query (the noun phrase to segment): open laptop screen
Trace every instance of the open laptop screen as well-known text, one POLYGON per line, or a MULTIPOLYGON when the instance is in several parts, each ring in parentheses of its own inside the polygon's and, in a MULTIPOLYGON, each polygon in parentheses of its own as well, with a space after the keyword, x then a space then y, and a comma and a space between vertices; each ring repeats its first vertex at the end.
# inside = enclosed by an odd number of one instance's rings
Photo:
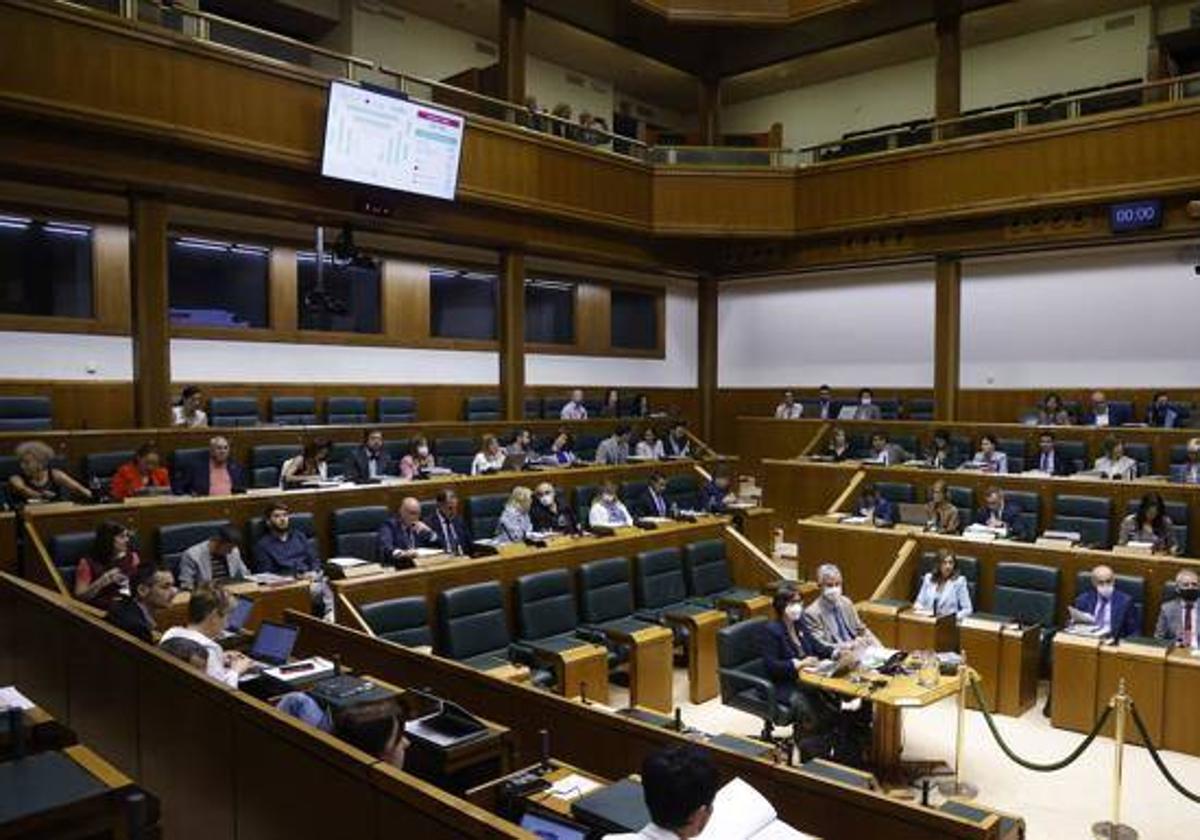
POLYGON ((541 814, 527 813, 521 817, 520 827, 532 832, 536 837, 548 840, 586 840, 587 834, 586 830, 574 824, 565 822, 541 814))
POLYGON ((252 599, 239 596, 235 596, 235 603, 227 619, 226 630, 231 633, 236 633, 240 631, 248 620, 254 604, 252 599))
POLYGON ((279 665, 287 662, 292 652, 299 631, 296 627, 268 622, 263 622, 260 626, 250 653, 250 658, 271 665, 279 665))

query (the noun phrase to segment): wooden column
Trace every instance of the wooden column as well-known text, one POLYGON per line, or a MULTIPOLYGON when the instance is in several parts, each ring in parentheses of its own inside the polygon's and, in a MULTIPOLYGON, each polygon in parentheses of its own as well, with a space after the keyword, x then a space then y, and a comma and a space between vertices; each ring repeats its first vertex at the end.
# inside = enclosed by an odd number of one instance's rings
POLYGON ((170 425, 170 360, 167 271, 167 205, 161 197, 136 196, 131 199, 130 284, 134 393, 134 416, 138 427, 162 428, 170 425))
POLYGON ((524 354, 525 310, 524 283, 524 252, 516 250, 506 250, 501 253, 501 283, 499 321, 500 343, 500 403, 504 418, 511 421, 523 419, 524 410, 525 359, 524 354))
POLYGON ((500 55, 499 64, 500 86, 499 97, 513 103, 524 103, 526 92, 526 64, 525 25, 526 17, 525 0, 501 0, 499 8, 499 37, 500 55))
POLYGON ((719 78, 714 77, 700 79, 699 94, 699 121, 701 138, 701 144, 708 146, 720 146, 720 105, 721 83, 719 78))
POLYGON ((935 367, 934 378, 935 418, 940 421, 952 421, 957 419, 960 372, 961 276, 961 260, 956 256, 938 257, 936 264, 935 285, 935 367))
MULTIPOLYGON (((961 114, 961 9, 959 0, 940 0, 937 7, 936 34, 935 109, 935 119, 940 120, 953 119, 961 114)), ((951 129, 942 133, 942 137, 954 136, 955 132, 951 129)))
POLYGON ((710 443, 714 439, 715 407, 717 387, 718 353, 718 282, 715 276, 703 276, 699 283, 698 322, 698 386, 700 402, 701 428, 697 431, 702 440, 710 443))

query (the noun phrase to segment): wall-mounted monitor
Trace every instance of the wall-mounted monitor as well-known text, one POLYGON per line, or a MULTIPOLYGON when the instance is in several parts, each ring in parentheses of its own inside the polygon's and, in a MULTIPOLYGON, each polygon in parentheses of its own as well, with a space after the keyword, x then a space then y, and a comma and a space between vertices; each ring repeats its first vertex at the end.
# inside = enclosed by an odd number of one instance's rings
POLYGON ((334 80, 330 86, 322 167, 322 175, 342 180, 451 200, 455 194, 465 120, 462 116, 408 100, 403 96, 369 87, 334 80))

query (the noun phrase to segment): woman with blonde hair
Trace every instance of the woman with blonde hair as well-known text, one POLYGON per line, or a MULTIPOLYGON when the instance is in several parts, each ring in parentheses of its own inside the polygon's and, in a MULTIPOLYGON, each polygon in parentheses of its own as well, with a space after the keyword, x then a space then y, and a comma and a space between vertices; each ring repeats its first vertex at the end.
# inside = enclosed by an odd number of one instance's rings
POLYGON ((533 498, 532 490, 525 486, 518 486, 513 489, 497 523, 495 537, 500 543, 522 542, 533 529, 530 514, 533 498))

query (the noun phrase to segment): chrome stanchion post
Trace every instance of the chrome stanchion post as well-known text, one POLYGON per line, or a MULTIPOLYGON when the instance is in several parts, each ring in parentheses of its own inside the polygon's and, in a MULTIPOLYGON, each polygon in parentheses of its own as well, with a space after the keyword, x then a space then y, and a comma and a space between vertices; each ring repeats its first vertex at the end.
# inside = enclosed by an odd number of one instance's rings
POLYGON ((1117 693, 1110 701, 1110 707, 1114 708, 1116 716, 1114 736, 1114 755, 1113 776, 1111 796, 1112 804, 1111 821, 1095 823, 1092 828, 1094 838, 1109 840, 1137 840, 1138 834, 1135 829, 1120 822, 1121 806, 1123 759, 1127 721, 1131 699, 1126 692, 1125 680, 1121 678, 1117 693))
POLYGON ((970 687, 970 681, 976 677, 975 673, 967 664, 964 656, 959 672, 959 689, 957 695, 957 721, 954 772, 953 781, 939 783, 938 790, 942 795, 971 799, 978 795, 978 787, 962 780, 963 756, 965 741, 965 729, 967 705, 967 693, 970 687))

